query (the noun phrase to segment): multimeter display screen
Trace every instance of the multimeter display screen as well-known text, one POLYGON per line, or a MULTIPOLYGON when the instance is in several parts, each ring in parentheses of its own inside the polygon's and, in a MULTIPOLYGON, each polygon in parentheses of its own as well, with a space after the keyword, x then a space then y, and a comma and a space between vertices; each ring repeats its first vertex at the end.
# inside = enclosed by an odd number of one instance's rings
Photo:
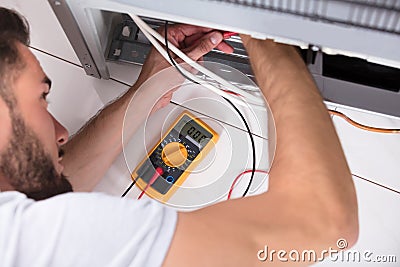
POLYGON ((214 136, 211 133, 202 127, 196 122, 187 116, 184 116, 174 128, 178 131, 180 135, 184 137, 197 146, 201 149, 204 146, 208 143, 209 139, 210 139, 214 136))
POLYGON ((204 139, 209 138, 209 133, 205 132, 204 130, 197 127, 195 126, 198 126, 191 123, 186 123, 184 127, 182 129, 180 133, 187 138, 189 137, 195 141, 199 144, 201 144, 201 143, 204 139))

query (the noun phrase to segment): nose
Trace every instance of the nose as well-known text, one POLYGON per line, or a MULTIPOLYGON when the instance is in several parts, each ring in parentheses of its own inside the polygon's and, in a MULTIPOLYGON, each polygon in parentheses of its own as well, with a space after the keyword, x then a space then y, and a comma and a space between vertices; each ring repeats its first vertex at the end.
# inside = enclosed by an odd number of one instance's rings
POLYGON ((54 124, 56 137, 57 142, 59 146, 61 146, 65 144, 68 140, 69 133, 68 132, 66 128, 61 124, 52 116, 54 124))

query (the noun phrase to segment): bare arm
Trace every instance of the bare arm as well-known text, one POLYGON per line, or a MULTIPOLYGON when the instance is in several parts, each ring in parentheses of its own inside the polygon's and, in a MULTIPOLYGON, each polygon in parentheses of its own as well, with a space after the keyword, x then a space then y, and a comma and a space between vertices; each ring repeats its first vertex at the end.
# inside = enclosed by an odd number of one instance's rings
MULTIPOLYGON (((121 97, 106 107, 93 118, 63 147, 65 154, 62 162, 65 167, 64 173, 69 179, 72 184, 75 191, 91 191, 103 176, 116 158, 122 152, 122 128, 124 116, 129 103, 135 93, 142 84, 154 74, 169 66, 169 64, 153 49, 147 58, 137 82, 121 97)), ((184 50, 192 59, 197 60, 210 51, 215 47, 225 52, 232 52, 232 48, 222 41, 222 34, 211 29, 187 25, 176 25, 169 27, 168 38, 174 45, 178 47, 183 43, 186 47, 184 50)), ((140 92, 140 101, 135 102, 135 110, 141 111, 134 115, 126 130, 128 131, 126 137, 132 136, 145 119, 150 110, 154 111, 167 105, 172 97, 172 91, 166 93, 162 99, 156 103, 149 100, 155 98, 150 91, 140 92)))
MULTIPOLYGON (((125 111, 131 98, 139 87, 137 82, 121 97, 109 105, 91 119, 63 148, 65 153, 63 157, 62 164, 65 166, 64 173, 72 184, 74 191, 91 191, 105 173, 122 149, 122 144, 121 140, 122 132, 122 124, 125 111)), ((142 121, 137 121, 136 128, 138 127, 142 121)), ((132 133, 136 129, 132 126, 132 133)))
MULTIPOLYGON (((179 214, 177 229, 164 265, 169 266, 253 266, 261 263, 257 258, 257 252, 267 245, 270 249, 290 251, 295 248, 300 251, 313 249, 319 252, 330 247, 336 248, 335 244, 338 238, 346 238, 350 245, 355 243, 358 233, 357 206, 354 185, 339 141, 329 116, 314 82, 306 67, 293 47, 279 44, 269 41, 254 40, 242 35, 242 39, 248 52, 257 81, 271 108, 276 122, 277 138, 276 154, 270 173, 270 184, 268 192, 257 196, 228 201, 190 213, 179 214)), ((276 258, 273 262, 263 263, 271 266, 280 265, 276 258)))

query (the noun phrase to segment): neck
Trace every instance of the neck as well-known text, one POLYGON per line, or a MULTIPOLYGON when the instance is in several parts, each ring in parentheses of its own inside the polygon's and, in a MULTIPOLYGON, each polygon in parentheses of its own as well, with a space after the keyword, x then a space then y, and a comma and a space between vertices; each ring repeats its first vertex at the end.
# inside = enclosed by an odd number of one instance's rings
POLYGON ((0 175, 0 191, 9 191, 14 190, 14 189, 10 184, 6 178, 2 175, 0 175))

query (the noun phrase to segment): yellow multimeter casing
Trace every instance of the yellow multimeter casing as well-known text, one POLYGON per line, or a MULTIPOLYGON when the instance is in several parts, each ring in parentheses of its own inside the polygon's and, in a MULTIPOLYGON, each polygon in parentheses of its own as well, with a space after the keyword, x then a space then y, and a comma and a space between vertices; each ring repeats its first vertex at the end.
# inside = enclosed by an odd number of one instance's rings
POLYGON ((153 184, 146 189, 146 194, 165 203, 176 191, 200 162, 211 150, 219 139, 219 135, 213 129, 200 119, 196 117, 188 111, 184 111, 178 117, 163 136, 159 142, 155 145, 131 174, 132 179, 141 190, 145 189, 149 181, 159 166, 163 169, 163 174, 155 180, 153 184))

